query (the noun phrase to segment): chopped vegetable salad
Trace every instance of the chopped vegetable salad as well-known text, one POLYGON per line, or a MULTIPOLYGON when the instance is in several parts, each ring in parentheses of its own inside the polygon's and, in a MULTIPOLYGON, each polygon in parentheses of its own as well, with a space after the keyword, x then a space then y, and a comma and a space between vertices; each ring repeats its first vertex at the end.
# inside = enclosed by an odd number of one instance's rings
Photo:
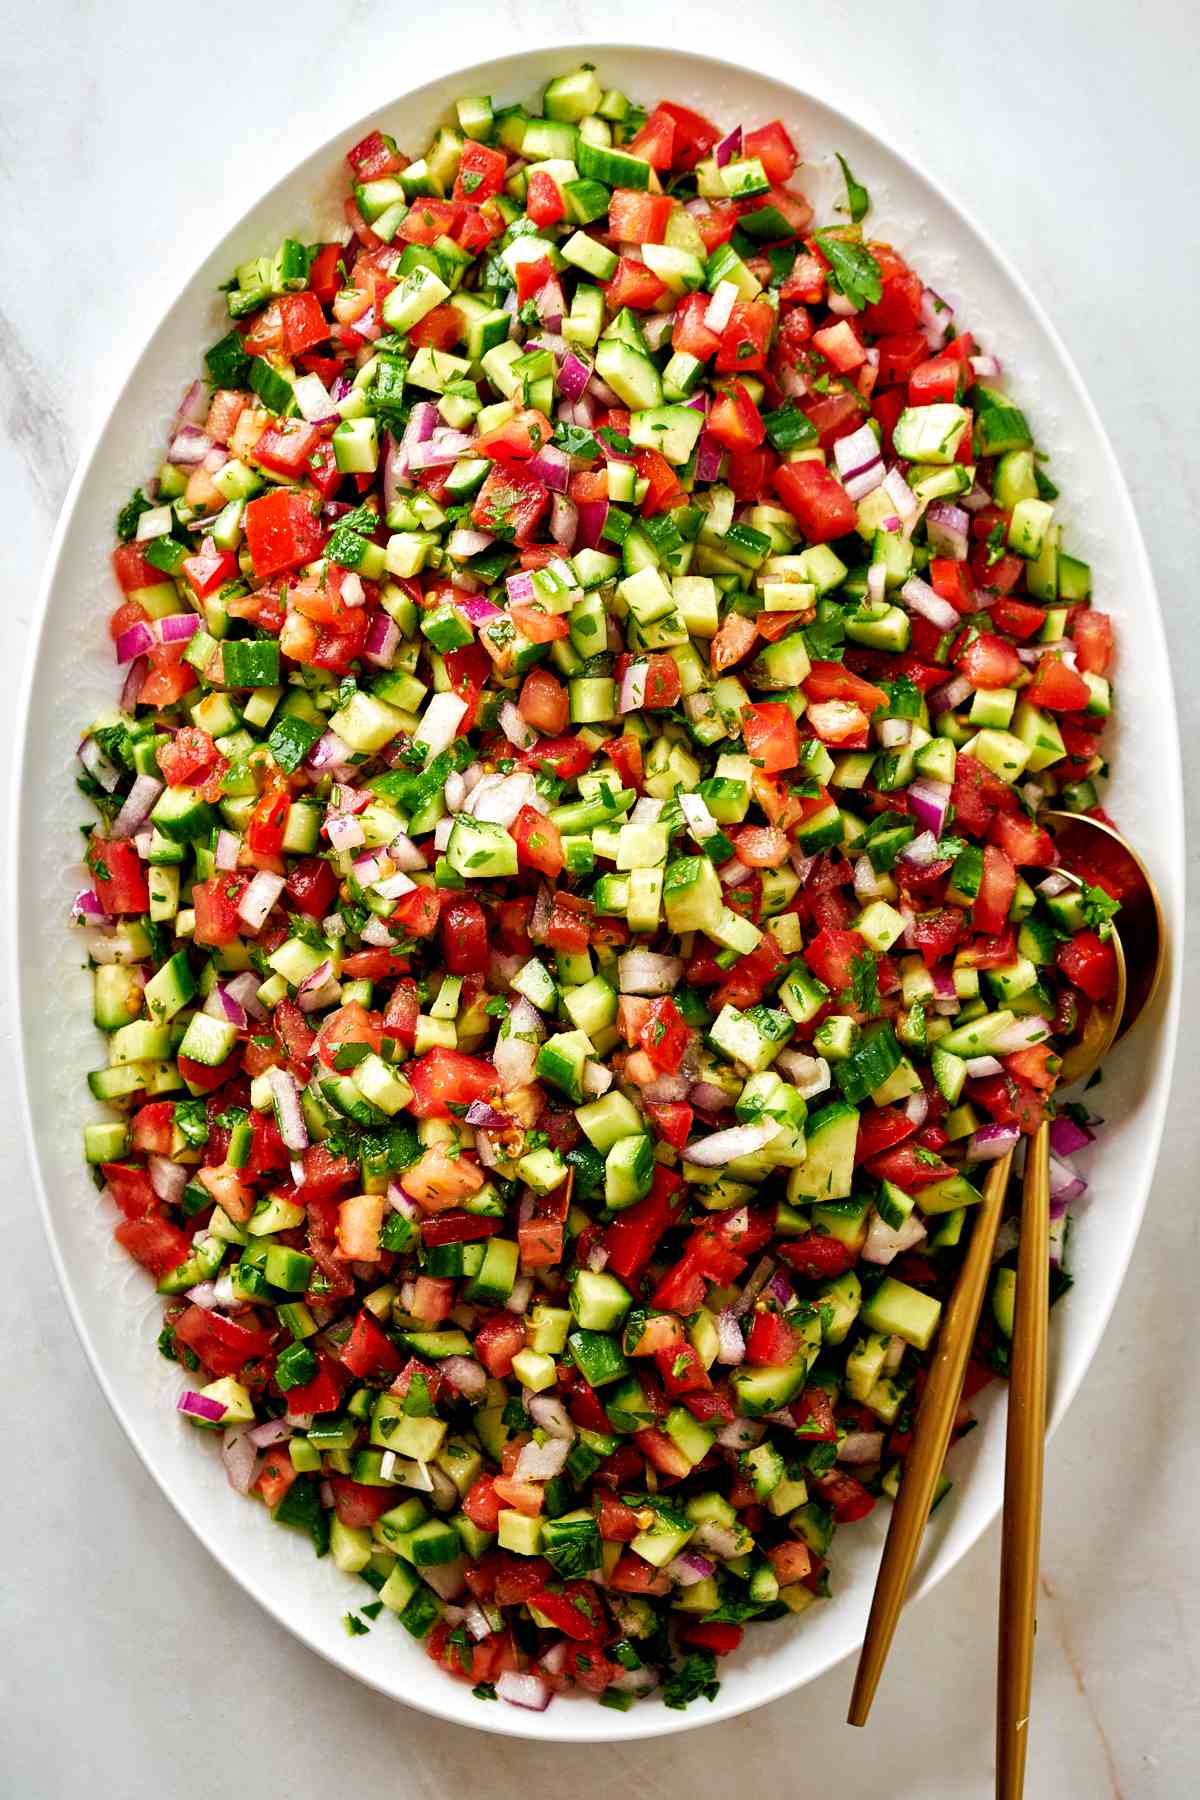
MULTIPOLYGON (((117 1237, 167 1299, 158 1349, 180 1367, 179 1414, 218 1439, 228 1481, 374 1591, 346 1629, 402 1628, 476 1694, 539 1710, 572 1687, 617 1707, 709 1697, 746 1629, 805 1612, 829 1593, 835 1533, 896 1492, 923 1379, 986 1164, 1055 1111, 1060 1052, 1114 983, 1110 893, 1061 874, 1041 808, 1096 809, 1113 631, 1056 516, 1057 489, 997 361, 871 222, 869 193, 842 158, 844 200, 822 220, 804 196, 803 148, 779 119, 728 129, 667 100, 647 113, 585 66, 552 81, 532 109, 466 96, 416 159, 378 130, 349 150, 344 228, 325 243, 286 242, 238 268, 224 290, 230 323, 186 393, 157 473, 120 512, 111 631, 124 687, 81 742, 88 884, 77 900, 107 1052, 89 1087, 108 1110, 84 1143, 117 1237)), ((964 1399, 1005 1368, 1014 1275, 1000 1262, 964 1399)), ((1067 1162, 1095 1121, 1064 1107, 1054 1122, 1055 1264, 1080 1180, 1067 1162)))

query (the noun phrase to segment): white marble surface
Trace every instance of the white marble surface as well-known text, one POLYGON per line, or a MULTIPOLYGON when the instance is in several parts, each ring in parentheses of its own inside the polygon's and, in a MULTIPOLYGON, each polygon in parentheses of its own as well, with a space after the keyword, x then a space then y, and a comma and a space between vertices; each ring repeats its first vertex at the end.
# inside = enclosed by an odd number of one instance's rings
MULTIPOLYGON (((375 0, 255 8, 215 0, 195 14, 137 1, 48 0, 7 18, 0 55, 0 576, 0 654, 11 671, 22 659, 41 564, 74 461, 116 379, 201 251, 299 153, 368 107, 457 63, 533 43, 653 38, 740 57, 829 98, 914 153, 972 207, 1048 303, 1098 402, 1134 491, 1166 608, 1185 732, 1194 727, 1200 660, 1192 620, 1198 457, 1194 427, 1195 229, 1200 143, 1194 94, 1195 18, 1181 0, 1144 0, 1140 8, 1016 0, 988 22, 979 8, 759 1, 750 6, 555 3, 403 8, 375 0)), ((484 1780, 488 1794, 518 1796, 551 1773, 536 1746, 482 1738, 395 1707, 326 1667, 259 1612, 206 1556, 147 1477, 106 1410, 63 1311, 31 1198, 4 1042, 0 1128, 5 1213, 4 1320, 9 1351, 0 1390, 6 1470, 0 1489, 0 1788, 15 1800, 63 1800, 87 1789, 122 1800, 197 1800, 220 1788, 309 1800, 339 1780, 422 1798, 484 1780)), ((1200 1039, 1194 1023, 1182 1038, 1176 1101, 1148 1217, 1112 1330, 1051 1453, 1029 1795, 1171 1800, 1196 1792, 1200 1755, 1199 1420, 1193 1394, 1196 1257, 1194 1074, 1200 1039)), ((626 1782, 648 1796, 722 1792, 751 1778, 758 1790, 976 1800, 990 1794, 995 1532, 905 1620, 869 1734, 843 1727, 849 1668, 725 1728, 597 1757, 585 1747, 560 1754, 551 1780, 588 1800, 626 1782)))

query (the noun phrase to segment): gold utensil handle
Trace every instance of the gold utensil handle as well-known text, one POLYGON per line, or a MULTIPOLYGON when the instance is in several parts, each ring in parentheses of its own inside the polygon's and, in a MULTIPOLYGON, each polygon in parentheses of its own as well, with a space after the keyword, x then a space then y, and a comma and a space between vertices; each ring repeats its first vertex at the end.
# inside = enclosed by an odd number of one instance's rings
POLYGON ((1009 1387, 1000 1587, 996 1735, 996 1800, 1018 1800, 1023 1791, 1034 1649, 1044 1462, 1049 1290, 1049 1125, 1043 1124, 1028 1147, 1021 1221, 1009 1387))
POLYGON ((942 1324, 893 1509, 848 1713, 848 1723, 862 1727, 866 1722, 902 1608, 950 1438, 989 1273, 1012 1162, 1011 1151, 991 1165, 974 1222, 969 1247, 942 1324))

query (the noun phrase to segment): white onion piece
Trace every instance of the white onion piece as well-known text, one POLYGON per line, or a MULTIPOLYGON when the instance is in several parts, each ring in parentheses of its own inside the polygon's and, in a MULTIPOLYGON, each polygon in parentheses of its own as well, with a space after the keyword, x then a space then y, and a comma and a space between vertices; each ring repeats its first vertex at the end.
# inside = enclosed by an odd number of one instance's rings
POLYGON ((778 1136, 782 1128, 778 1121, 765 1119, 756 1123, 734 1126, 688 1146, 688 1160, 702 1167, 718 1167, 741 1157, 755 1154, 778 1136))
POLYGON ((283 877, 266 870, 259 870, 254 876, 249 886, 243 894, 237 908, 237 914, 251 931, 258 931, 283 892, 285 881, 283 877))
POLYGON ((883 1452, 884 1436, 882 1431, 848 1433, 837 1449, 837 1461, 852 1466, 868 1464, 880 1461, 883 1452))
POLYGON ((501 1673, 496 1682, 496 1692, 500 1698, 515 1706, 538 1712, 546 1710, 551 1700, 551 1690, 543 1680, 533 1674, 508 1670, 501 1673))
POLYGON ((672 993, 678 986, 684 974, 683 959, 635 948, 618 957, 618 986, 621 993, 639 995, 656 996, 672 993))
POLYGON ((514 1473, 517 1481, 542 1481, 554 1479, 563 1469, 571 1445, 563 1438, 548 1438, 546 1442, 540 1444, 533 1440, 524 1445, 519 1454, 514 1473))
POLYGON ((457 695, 449 692, 440 692, 433 695, 426 708, 413 740, 414 744, 425 750, 427 764, 449 747, 458 736, 461 723, 467 711, 467 702, 457 695))
POLYGON ((529 770, 520 770, 507 775, 484 775, 467 799, 467 811, 479 821, 494 823, 507 828, 515 819, 523 807, 531 802, 537 789, 534 775, 529 770))
POLYGON ((861 1254, 862 1260, 881 1265, 889 1264, 895 1257, 924 1240, 927 1229, 914 1214, 908 1217, 900 1227, 894 1229, 888 1226, 876 1214, 872 1218, 866 1241, 861 1254))

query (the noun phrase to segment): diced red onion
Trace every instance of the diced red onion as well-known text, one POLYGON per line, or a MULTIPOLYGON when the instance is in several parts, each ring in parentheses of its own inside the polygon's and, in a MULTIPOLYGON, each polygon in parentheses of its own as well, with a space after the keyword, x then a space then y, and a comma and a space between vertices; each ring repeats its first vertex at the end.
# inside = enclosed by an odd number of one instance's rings
POLYGON ((113 839, 131 839, 139 832, 163 789, 164 784, 159 778, 145 774, 138 774, 110 829, 113 839))
POLYGON ((214 1016, 220 1017, 240 1031, 248 1028, 249 1017, 244 1007, 225 985, 219 983, 214 987, 212 996, 218 1004, 214 1016))
POLYGON ((249 1495, 259 1468, 259 1454, 247 1425, 239 1424, 226 1429, 223 1435, 221 1454, 227 1478, 231 1487, 240 1494, 249 1495))
POLYGON ((649 663, 643 659, 630 662, 622 677, 618 699, 618 711, 623 714, 639 710, 644 706, 646 686, 649 674, 649 663))
POLYGON ((1073 1169, 1052 1155, 1049 1160, 1050 1196, 1052 1207, 1062 1208, 1079 1198, 1087 1191, 1088 1182, 1073 1169))
POLYGON ((929 505, 924 515, 929 545, 934 554, 960 561, 966 560, 969 548, 970 516, 960 507, 939 499, 929 505))
POLYGON ((697 1551, 685 1550, 667 1565, 666 1572, 679 1587, 689 1587, 701 1581, 709 1579, 715 1574, 716 1565, 697 1551))
POLYGON ((1043 1042, 1052 1034, 1051 1022, 1043 1016, 1035 1015, 1016 1019, 998 1035, 993 1045, 994 1052, 1001 1056, 1008 1055, 1043 1042))
POLYGON ((837 1460, 841 1463, 852 1466, 871 1464, 880 1461, 883 1452, 884 1436, 883 1431, 858 1431, 847 1434, 837 1448, 837 1460))
POLYGON ((969 1164, 997 1160, 1016 1147, 1021 1135, 1016 1125, 990 1124, 981 1127, 972 1134, 966 1146, 965 1161, 969 1164))
POLYGON ((217 1304, 217 1287, 214 1281, 210 1280, 198 1284, 187 1291, 186 1298, 195 1305, 206 1311, 216 1310, 217 1304))
POLYGON ((557 372, 557 387, 560 394, 570 402, 577 403, 584 395, 591 381, 593 372, 590 362, 574 349, 569 349, 557 372))
POLYGON ((722 460, 724 455, 724 445, 706 428, 700 432, 697 444, 696 463, 696 481, 703 483, 713 483, 719 478, 722 460))
POLYGON ((786 1073, 797 1090, 806 1099, 827 1091, 831 1084, 831 1073, 826 1059, 797 1051, 783 1051, 776 1060, 779 1067, 786 1073))
POLYGON ((895 508, 896 512, 904 526, 911 527, 920 515, 921 505, 897 467, 888 472, 881 484, 895 508))
POLYGON ((745 1358, 745 1342, 739 1326, 731 1310, 725 1308, 718 1313, 716 1319, 718 1342, 717 1361, 724 1366, 738 1366, 745 1358))
POLYGON ((869 426, 864 424, 853 432, 837 440, 833 447, 836 469, 843 480, 862 473, 880 459, 879 441, 869 426))
POLYGON ((936 352, 942 348, 953 321, 954 315, 953 309, 932 290, 926 287, 922 295, 920 310, 920 320, 929 348, 936 352))
POLYGON ((176 1410, 188 1416, 210 1423, 217 1423, 224 1417, 226 1408, 224 1403, 192 1390, 185 1390, 179 1397, 176 1404, 176 1410))
POLYGON ((573 1442, 577 1434, 577 1429, 562 1403, 555 1395, 543 1392, 529 1395, 526 1401, 526 1408, 532 1418, 551 1439, 568 1443, 573 1442))
POLYGON ((985 355, 975 355, 970 360, 972 371, 976 378, 982 380, 993 380, 1000 376, 1002 369, 1000 361, 995 356, 985 355))
POLYGON ((1051 1150, 1059 1157, 1070 1156, 1087 1147, 1094 1139, 1094 1134, 1065 1112, 1054 1119, 1049 1126, 1049 1138, 1051 1150))
POLYGON ((575 542, 576 549, 590 548, 594 549, 598 547, 607 518, 609 504, 607 500, 578 501, 578 524, 575 542))
POLYGON ((125 664, 151 651, 157 646, 158 640, 151 622, 139 620, 118 635, 115 641, 114 650, 118 664, 125 664))
POLYGON ((968 1079, 984 1079, 1003 1073, 1003 1066, 994 1055, 987 1054, 963 1060, 968 1079))
POLYGON ((380 610, 370 627, 364 648, 364 657, 376 667, 390 670, 401 641, 401 632, 395 621, 386 613, 380 610))
POLYGON ((348 745, 333 730, 327 730, 316 742, 306 760, 306 766, 311 770, 319 772, 327 770, 333 767, 347 765, 353 753, 348 745))
POLYGON ((258 931, 283 892, 285 881, 283 877, 266 870, 258 870, 254 876, 249 886, 242 895, 237 908, 237 915, 251 931, 258 931))
POLYGON ((701 1081, 693 1084, 688 1092, 688 1102, 698 1111, 706 1114, 715 1115, 728 1110, 732 1102, 725 1090, 715 1084, 701 1081))
POLYGON ((323 1002, 326 986, 333 982, 332 963, 326 958, 302 980, 297 989, 297 1002, 301 1010, 306 1012, 318 1010, 323 1002))
POLYGON ((935 717, 962 704, 973 692, 972 685, 966 677, 961 675, 954 677, 929 693, 927 697, 928 707, 931 717, 935 717))
POLYGON ((487 1373, 483 1366, 473 1358, 463 1355, 444 1358, 439 1365, 441 1371, 460 1394, 470 1401, 476 1401, 482 1398, 487 1385, 487 1373))
POLYGON ((655 996, 669 994, 677 988, 683 976, 684 964, 681 958, 641 949, 625 951, 618 959, 617 971, 619 991, 624 994, 655 996))
POLYGON ((187 1182, 188 1173, 185 1167, 172 1161, 169 1157, 152 1154, 148 1157, 147 1165, 149 1177, 156 1196, 161 1200, 173 1206, 178 1205, 187 1182))
POLYGON ((309 1147, 309 1135, 303 1110, 299 1085, 294 1075, 285 1068, 274 1066, 266 1071, 280 1133, 284 1145, 291 1152, 297 1154, 309 1147))
MULTIPOLYGON (((724 1448, 739 1450, 753 1447, 762 1441, 767 1431, 766 1423, 760 1419, 736 1418, 719 1426, 716 1435, 716 1441, 724 1448)), ((724 1550, 718 1549, 706 1527, 701 1527, 694 1540, 704 1548, 712 1549, 714 1553, 723 1556, 727 1554, 724 1550)), ((736 1547, 728 1553, 736 1554, 736 1547)))
POLYGON ((847 495, 856 504, 881 486, 884 478, 884 465, 881 458, 877 458, 875 462, 854 476, 846 478, 843 483, 847 495))
POLYGON ((520 1449, 514 1473, 517 1481, 541 1481, 552 1480, 560 1474, 565 1464, 570 1447, 567 1441, 557 1438, 549 1438, 541 1445, 532 1439, 520 1449))
POLYGON ((929 777, 919 777, 910 784, 907 791, 911 811, 920 824, 937 838, 943 833, 951 799, 951 785, 944 781, 929 777))
MULTIPOLYGON (((421 1572, 426 1582, 443 1600, 455 1600, 462 1595, 466 1586, 461 1556, 448 1563, 423 1568, 421 1572)), ((426 1474, 427 1480, 424 1491, 429 1492, 433 1491, 432 1469, 427 1469, 425 1464, 418 1463, 417 1468, 426 1474)), ((411 1482, 407 1485, 417 1485, 411 1482)))
POLYGON ((203 462, 208 452, 215 447, 213 439, 205 432, 194 425, 185 424, 174 434, 168 450, 168 461, 183 467, 192 467, 203 462))
POLYGON ((929 1110, 929 1098, 925 1092, 922 1090, 911 1095, 906 1099, 903 1110, 906 1116, 913 1124, 919 1130, 924 1123, 929 1110))
POLYGON ((716 145, 715 158, 718 167, 723 167, 741 154, 743 143, 743 132, 740 124, 716 145))
POLYGON ((532 458, 525 465, 528 471, 554 493, 565 494, 569 485, 571 470, 571 460, 568 454, 556 445, 548 443, 532 458))
POLYGON ((959 623, 959 615, 950 602, 942 599, 929 584, 919 577, 911 575, 900 588, 900 596, 914 612, 927 619, 941 631, 946 632, 955 629, 959 623))
POLYGON ((578 526, 578 507, 565 493, 555 493, 552 504, 550 528, 552 538, 560 548, 569 553, 574 545, 578 526))
POLYGON ((551 1690, 545 1682, 533 1674, 506 1669, 496 1680, 496 1690, 498 1697, 512 1705, 538 1712, 546 1711, 551 1699, 551 1690))
POLYGON ((475 439, 469 434, 445 427, 431 431, 427 439, 413 446, 409 452, 408 461, 410 469, 423 470, 448 466, 471 452, 475 439))

